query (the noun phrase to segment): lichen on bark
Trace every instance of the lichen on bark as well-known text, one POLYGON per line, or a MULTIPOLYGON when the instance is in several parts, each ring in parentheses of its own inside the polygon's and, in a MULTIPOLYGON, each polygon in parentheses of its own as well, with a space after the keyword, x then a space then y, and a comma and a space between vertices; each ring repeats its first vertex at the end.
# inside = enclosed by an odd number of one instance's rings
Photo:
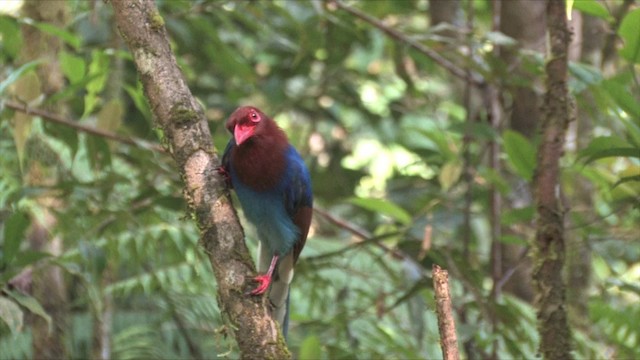
POLYGON ((567 87, 568 66, 567 62, 570 34, 567 25, 564 0, 547 0, 547 25, 550 53, 545 67, 546 77, 546 94, 544 100, 541 130, 541 139, 538 150, 537 168, 534 181, 535 200, 537 209, 533 280, 537 292, 536 297, 538 328, 540 335, 540 343, 539 350, 544 359, 571 359, 571 333, 568 323, 565 302, 565 287, 562 270, 565 258, 564 229, 564 212, 560 200, 560 168, 559 161, 562 156, 567 126, 570 119, 568 85, 567 87))
POLYGON ((214 149, 204 112, 189 90, 172 52, 166 30, 153 0, 112 0, 115 20, 119 30, 133 55, 143 88, 156 122, 162 130, 185 185, 184 195, 200 231, 200 243, 208 255, 217 283, 217 300, 224 317, 229 319, 229 326, 237 342, 241 357, 251 359, 286 359, 291 357, 263 299, 244 296, 243 287, 249 278, 255 275, 255 267, 244 241, 243 231, 227 193, 225 182, 216 170, 220 163, 214 149))

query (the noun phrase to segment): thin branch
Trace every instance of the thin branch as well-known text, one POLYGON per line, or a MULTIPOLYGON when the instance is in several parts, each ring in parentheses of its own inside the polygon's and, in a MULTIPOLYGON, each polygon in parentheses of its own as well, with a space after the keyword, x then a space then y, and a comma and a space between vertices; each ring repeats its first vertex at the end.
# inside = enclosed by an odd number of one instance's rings
MULTIPOLYGON (((466 110, 465 129, 463 140, 463 167, 462 180, 465 187, 464 197, 463 226, 462 240, 463 244, 463 260, 470 263, 470 251, 472 232, 472 209, 474 198, 474 178, 473 173, 475 164, 473 164, 471 147, 477 140, 473 133, 473 125, 476 120, 477 115, 477 111, 474 111, 474 104, 472 98, 473 84, 467 80, 472 78, 472 74, 470 69, 466 69, 467 75, 464 86, 463 103, 466 110)), ((473 336, 462 342, 467 357, 471 360, 475 359, 475 342, 473 336)), ((475 15, 474 6, 473 2, 468 2, 467 7, 467 29, 474 29, 475 15)), ((474 46, 473 32, 467 32, 466 41, 467 52, 469 61, 473 62, 474 46)), ((461 307, 458 311, 459 320, 464 327, 468 322, 468 315, 466 307, 461 307)), ((492 321, 496 317, 492 316, 492 321)))
POLYGON ((606 70, 605 67, 613 60, 616 53, 616 43, 618 40, 618 30, 626 13, 628 13, 631 7, 635 2, 635 0, 624 0, 622 4, 613 12, 613 21, 611 22, 608 34, 605 39, 605 43, 602 49, 601 64, 601 69, 606 70))
POLYGON ((63 125, 94 136, 98 136, 124 144, 143 148, 158 152, 165 153, 166 151, 161 145, 141 139, 122 136, 113 132, 82 124, 78 122, 50 112, 41 109, 29 107, 28 105, 18 102, 10 100, 5 100, 3 105, 11 109, 22 112, 28 115, 35 115, 40 117, 44 120, 63 125))
POLYGON ((520 267, 526 263, 525 261, 528 255, 530 247, 525 247, 521 252, 516 263, 509 268, 502 272, 502 276, 498 281, 494 282, 494 287, 497 288, 496 292, 500 292, 501 290, 511 277, 520 267))
POLYGON ((466 292, 470 293, 474 299, 480 311, 481 316, 488 322, 491 322, 493 312, 495 311, 491 307, 496 305, 488 302, 487 298, 479 288, 471 281, 466 277, 464 272, 459 269, 450 253, 444 250, 443 254, 447 265, 448 271, 452 273, 452 276, 458 279, 466 292))
MULTIPOLYGON (((309 262, 337 255, 354 248, 370 243, 374 244, 388 253, 393 255, 397 259, 401 259, 410 262, 418 267, 421 273, 422 278, 426 278, 428 274, 422 265, 411 256, 398 249, 392 249, 378 241, 388 235, 373 236, 367 231, 360 228, 356 225, 350 223, 316 207, 314 212, 340 228, 344 229, 362 240, 355 242, 335 251, 318 255, 305 260, 309 262)), ((479 308, 483 318, 490 322, 493 311, 486 301, 486 297, 471 283, 457 267, 454 261, 447 251, 442 252, 446 259, 447 265, 452 272, 453 276, 459 279, 464 289, 472 294, 479 308)), ((420 286, 422 281, 418 280, 411 291, 420 286)), ((401 302, 405 296, 400 296, 397 301, 401 302)), ((394 305, 387 310, 391 309, 396 306, 394 305)))
POLYGON ((374 245, 388 253, 394 258, 400 260, 405 259, 404 257, 409 255, 399 253, 399 250, 392 249, 383 244, 379 243, 384 239, 400 235, 400 232, 391 232, 368 238, 362 238, 362 240, 357 240, 337 250, 326 252, 314 256, 306 257, 305 262, 315 262, 341 255, 349 251, 364 247, 367 245, 374 245))
MULTIPOLYGON (((502 275, 503 244, 499 241, 502 233, 501 217, 502 211, 502 196, 495 184, 491 184, 489 188, 489 218, 491 241, 491 258, 490 256, 491 269, 492 287, 490 295, 494 304, 498 304, 501 296, 501 287, 497 285, 502 275)), ((484 94, 484 99, 485 105, 488 110, 489 123, 494 131, 499 134, 503 119, 503 110, 500 98, 501 90, 496 83, 488 85, 484 94)), ((489 168, 493 170, 495 174, 501 174, 501 153, 500 144, 496 139, 492 138, 489 142, 488 146, 489 156, 489 168)), ((498 1, 493 0, 492 5, 493 9, 492 26, 493 31, 499 31, 501 20, 498 1)), ((497 334, 500 321, 495 311, 496 307, 492 305, 491 321, 492 331, 497 334)), ((494 339, 491 350, 492 358, 498 358, 498 340, 494 339)), ((496 58, 500 58, 500 46, 494 46, 493 53, 496 58)))
MULTIPOLYGON (((313 211, 335 225, 346 230, 362 240, 355 243, 348 247, 361 245, 363 243, 371 242, 381 249, 390 254, 397 259, 405 259, 414 262, 416 261, 412 257, 397 249, 394 249, 378 241, 388 237, 398 235, 396 232, 377 236, 373 236, 367 231, 359 228, 357 225, 349 223, 333 215, 326 211, 316 207, 313 211)), ((342 252, 342 249, 335 252, 342 252)))
POLYGON ((455 360, 459 359, 456 329, 455 322, 452 311, 452 305, 449 288, 448 279, 448 272, 439 266, 434 264, 432 269, 433 273, 433 282, 435 294, 437 319, 438 319, 438 327, 440 335, 440 342, 444 360, 455 360))
POLYGON ((401 32, 386 25, 379 20, 359 10, 345 4, 340 1, 332 1, 329 4, 341 9, 379 29, 395 40, 402 42, 410 46, 414 49, 428 57, 455 76, 461 79, 480 87, 485 85, 485 81, 480 74, 474 73, 468 74, 466 71, 442 56, 437 52, 410 38, 401 32))
POLYGON ((372 236, 369 232, 365 230, 360 228, 356 225, 339 218, 328 212, 324 210, 314 206, 314 212, 321 216, 330 222, 339 227, 346 230, 356 236, 362 239, 366 240, 371 238, 372 236))

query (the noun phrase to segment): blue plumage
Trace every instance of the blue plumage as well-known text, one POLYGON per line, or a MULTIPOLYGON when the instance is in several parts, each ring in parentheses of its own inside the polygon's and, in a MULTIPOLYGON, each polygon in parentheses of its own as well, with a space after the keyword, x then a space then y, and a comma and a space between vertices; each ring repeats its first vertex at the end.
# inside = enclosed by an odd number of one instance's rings
MULTIPOLYGON (((291 251, 295 243, 300 238, 300 230, 293 222, 294 214, 301 206, 312 206, 312 198, 309 174, 302 159, 293 146, 289 145, 285 153, 286 168, 274 187, 266 191, 257 191, 240 181, 237 171, 232 165, 230 169, 231 180, 246 217, 256 228, 260 239, 273 254, 283 255, 291 251)), ((236 141, 232 139, 230 143, 236 141)))
POLYGON ((269 118, 259 110, 253 107, 240 107, 229 118, 225 127, 234 135, 227 145, 223 157, 223 166, 232 186, 235 190, 247 220, 255 226, 259 239, 258 272, 267 272, 254 278, 260 285, 249 294, 260 295, 269 290, 269 299, 273 307, 272 316, 281 324, 285 337, 287 333, 289 286, 293 276, 293 268, 306 241, 312 215, 312 196, 310 175, 301 157, 294 147, 290 145, 284 132, 269 118))

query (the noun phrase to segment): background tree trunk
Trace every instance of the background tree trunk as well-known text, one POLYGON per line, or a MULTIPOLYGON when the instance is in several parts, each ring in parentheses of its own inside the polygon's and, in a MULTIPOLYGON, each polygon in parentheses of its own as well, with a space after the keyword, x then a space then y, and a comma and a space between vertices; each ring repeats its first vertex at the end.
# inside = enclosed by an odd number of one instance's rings
MULTIPOLYGON (((431 26, 435 26, 443 23, 447 23, 453 26, 458 26, 462 25, 462 21, 460 5, 460 0, 429 0, 429 9, 428 14, 431 26)), ((441 34, 448 36, 456 36, 455 32, 451 31, 445 31, 441 34)))
POLYGON ((559 192, 559 182, 560 174, 559 161, 563 153, 566 133, 569 122, 569 100, 567 80, 568 74, 568 51, 570 40, 570 33, 567 27, 565 1, 550 0, 547 4, 548 28, 550 43, 550 56, 547 60, 546 69, 546 93, 544 101, 544 114, 541 130, 541 140, 538 150, 538 164, 535 176, 535 198, 537 213, 533 279, 536 288, 538 313, 538 327, 541 341, 540 350, 544 359, 571 359, 571 334, 568 324, 565 301, 565 285, 563 279, 563 271, 565 255, 564 215, 565 211, 561 203, 559 192))
MULTIPOLYGON (((500 56, 510 70, 517 76, 527 76, 527 71, 522 68, 522 58, 517 55, 522 50, 534 51, 543 54, 545 49, 545 36, 546 28, 545 1, 509 0, 511 1, 500 1, 500 31, 518 41, 518 49, 501 48, 500 56)), ((533 139, 540 123, 540 112, 541 100, 540 91, 536 91, 534 79, 530 78, 531 84, 527 86, 509 86, 506 90, 510 96, 510 100, 506 106, 509 114, 507 127, 520 133, 529 139, 533 139)), ((504 285, 504 290, 509 292, 526 301, 532 301, 534 294, 530 280, 532 264, 529 257, 523 257, 524 250, 523 246, 502 243, 500 253, 502 262, 501 266, 503 274, 512 271, 512 275, 504 285)), ((506 199, 508 208, 523 208, 531 205, 532 201, 531 191, 527 182, 520 178, 510 179, 512 192, 506 199)))
MULTIPOLYGON (((68 357, 66 338, 68 327, 68 312, 66 288, 62 269, 55 265, 35 266, 33 271, 32 286, 33 295, 51 318, 52 329, 42 317, 30 316, 32 323, 32 355, 34 359, 63 359, 68 357)), ((37 68, 37 76, 23 78, 17 83, 15 96, 22 101, 32 101, 42 94, 49 95, 58 91, 66 84, 58 63, 58 54, 63 46, 59 38, 46 33, 31 25, 23 26, 25 39, 20 58, 23 63, 38 59, 45 59, 37 68)), ((52 164, 44 153, 40 138, 30 136, 31 117, 25 114, 15 115, 22 117, 15 122, 22 124, 20 136, 26 140, 25 151, 29 156, 23 158, 25 173, 25 182, 34 187, 48 187, 57 183, 57 172, 55 160, 52 164)), ((32 227, 28 236, 29 244, 32 249, 37 251, 48 252, 55 256, 63 254, 63 239, 52 234, 57 222, 54 211, 63 205, 61 201, 46 192, 36 200, 40 211, 32 215, 32 227)), ((48 23, 63 28, 68 20, 67 1, 44 1, 30 0, 25 2, 22 10, 24 14, 38 22, 48 23)), ((56 106, 56 112, 64 113, 62 106, 56 106)))

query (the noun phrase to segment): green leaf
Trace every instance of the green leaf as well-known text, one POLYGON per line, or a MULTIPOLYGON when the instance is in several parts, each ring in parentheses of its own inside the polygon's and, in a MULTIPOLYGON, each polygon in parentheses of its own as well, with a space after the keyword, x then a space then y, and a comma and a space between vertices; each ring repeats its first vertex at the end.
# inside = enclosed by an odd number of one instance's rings
POLYGON ((0 82, 0 96, 7 88, 7 87, 16 81, 24 74, 35 68, 39 64, 43 61, 41 60, 35 60, 24 64, 19 68, 15 71, 11 72, 7 78, 4 81, 0 82))
POLYGON ((158 329, 146 324, 133 325, 119 331, 113 338, 113 358, 120 359, 154 359, 167 357, 166 350, 162 349, 163 343, 158 344, 159 339, 157 338, 159 334, 158 329))
POLYGON ((16 291, 7 291, 7 294, 23 307, 27 308, 30 312, 43 318, 47 323, 50 332, 52 329, 52 319, 47 313, 42 306, 34 297, 27 295, 21 293, 16 291))
POLYGON ((611 269, 604 258, 598 255, 594 257, 592 263, 592 268, 597 278, 601 280, 605 280, 611 276, 611 269))
POLYGON ((90 163, 93 169, 101 169, 105 167, 110 165, 112 160, 111 155, 111 151, 107 142, 104 138, 94 137, 88 137, 86 141, 87 152, 90 163))
POLYGON ((612 78, 602 82, 602 87, 606 92, 625 112, 629 113, 632 118, 639 119, 640 117, 640 103, 634 95, 633 91, 616 79, 612 78))
POLYGON ((627 132, 627 138, 632 146, 640 147, 640 119, 621 118, 620 120, 624 125, 625 129, 627 132))
MULTIPOLYGON (((20 101, 27 103, 37 100, 42 95, 42 85, 40 79, 36 71, 30 71, 21 76, 16 82, 14 88, 16 97, 19 97, 20 101)), ((30 120, 32 116, 28 114, 23 112, 19 112, 19 114, 14 114, 14 119, 18 118, 20 113, 26 119, 30 120)))
POLYGON ((52 256, 50 253, 30 250, 24 250, 16 253, 10 267, 4 269, 0 273, 0 286, 7 283, 25 267, 31 265, 40 260, 52 256))
POLYGON ((623 140, 614 136, 604 136, 602 137, 597 137, 590 142, 587 147, 580 151, 578 158, 583 160, 585 164, 587 164, 595 160, 610 157, 633 157, 640 158, 640 149, 631 146, 623 140))
POLYGON ((585 148, 580 151, 579 157, 586 157, 603 150, 619 147, 627 147, 628 145, 624 140, 618 137, 614 136, 601 136, 593 139, 585 148))
POLYGON ((566 0, 565 6, 566 8, 566 15, 569 20, 571 20, 571 14, 574 3, 574 0, 566 0))
POLYGON ((2 264, 6 265, 10 263, 19 249, 24 238, 24 234, 30 223, 30 218, 24 212, 15 212, 9 216, 5 223, 4 230, 4 240, 2 256, 2 264))
POLYGON ((628 13, 621 22, 618 33, 624 42, 624 47, 619 51, 620 55, 632 63, 640 63, 640 7, 628 13))
POLYGON ((502 224, 506 226, 510 226, 518 223, 529 222, 533 220, 535 213, 535 209, 531 206, 522 208, 512 209, 502 214, 500 220, 502 224))
POLYGON ((32 264, 38 261, 52 256, 49 252, 45 252, 30 250, 26 250, 17 253, 15 257, 15 262, 12 264, 17 267, 24 267, 32 264))
POLYGON ((608 20, 612 19, 611 15, 605 6, 595 0, 581 0, 573 3, 573 8, 585 14, 586 14, 608 20))
POLYGON ((174 211, 180 211, 185 209, 185 205, 184 198, 170 195, 164 196, 157 196, 153 198, 153 204, 160 207, 174 211))
POLYGON ((459 161, 450 161, 443 165, 438 177, 443 190, 446 191, 450 189, 459 179, 462 172, 462 165, 459 161))
POLYGON ((63 51, 59 55, 61 69, 64 74, 69 80, 73 84, 80 82, 84 78, 85 74, 86 67, 84 59, 78 56, 63 51))
POLYGON ((22 47, 23 39, 22 34, 18 25, 14 19, 8 16, 0 16, 0 33, 2 40, 1 47, 1 51, 6 54, 13 58, 15 58, 22 47))
POLYGON ((221 40, 216 32, 211 32, 209 35, 208 41, 203 44, 205 50, 211 58, 217 60, 213 66, 219 68, 223 73, 232 74, 246 82, 254 82, 254 73, 246 59, 237 52, 237 48, 230 46, 221 40))
POLYGON ((445 158, 450 159, 454 158, 459 155, 452 150, 448 139, 444 132, 438 129, 420 129, 416 128, 417 131, 425 136, 433 142, 436 146, 439 151, 445 158))
POLYGON ((618 186, 627 182, 633 182, 631 181, 640 182, 640 175, 631 175, 633 176, 628 176, 620 178, 612 187, 614 188, 618 186))
POLYGON ((305 338, 300 346, 300 350, 298 358, 301 360, 312 359, 322 359, 322 350, 321 343, 317 336, 312 335, 305 338))
POLYGON ((520 236, 512 235, 502 235, 499 239, 499 241, 505 244, 526 245, 527 245, 527 241, 521 237, 520 236))
POLYGON ((72 158, 77 153, 79 145, 79 141, 78 132, 76 129, 66 126, 57 124, 50 122, 46 122, 44 125, 46 132, 52 136, 62 141, 70 148, 72 158))
POLYGON ((473 136, 476 139, 483 139, 492 140, 497 138, 497 134, 495 130, 489 124, 482 122, 456 122, 451 124, 447 130, 464 136, 468 134, 473 136))
POLYGON ((97 128, 114 132, 119 129, 122 123, 124 110, 123 106, 120 100, 116 98, 109 101, 104 105, 100 111, 97 116, 97 128))
POLYGON ((490 168, 486 167, 484 168, 479 168, 478 173, 483 177, 491 184, 495 186, 502 194, 509 194, 511 191, 511 187, 504 177, 504 175, 490 168))
POLYGON ((148 104, 143 92, 141 83, 138 81, 138 87, 127 86, 123 87, 130 97, 138 111, 147 119, 151 119, 152 117, 148 104))
POLYGON ((352 198, 348 201, 355 205, 363 208, 367 210, 385 215, 390 217, 395 220, 396 220, 405 225, 411 223, 411 215, 406 211, 397 205, 384 199, 366 198, 352 198))
POLYGON ((504 34, 504 33, 496 31, 491 31, 486 34, 487 41, 488 39, 492 44, 500 46, 515 46, 518 42, 513 38, 504 34))
POLYGON ((596 160, 609 157, 631 157, 640 158, 640 149, 636 148, 626 147, 619 147, 615 148, 604 149, 591 154, 585 161, 585 165, 589 163, 596 160))
POLYGON ((92 57, 88 70, 88 77, 93 79, 87 83, 86 87, 87 93, 84 99, 84 111, 82 116, 83 118, 92 112, 99 103, 99 95, 106 85, 110 61, 110 57, 103 51, 95 50, 91 53, 92 57))
POLYGON ((532 180, 536 164, 536 152, 534 147, 529 140, 519 133, 511 130, 506 130, 503 135, 503 144, 505 152, 507 155, 509 163, 517 174, 528 181, 532 180))
POLYGON ((19 306, 16 303, 5 297, 0 297, 0 318, 6 323, 13 334, 19 333, 22 329, 23 323, 23 313, 19 306))
POLYGON ((583 84, 576 92, 583 90, 586 86, 596 84, 601 82, 603 78, 600 70, 595 67, 589 65, 573 62, 569 62, 569 71, 573 78, 583 84))

